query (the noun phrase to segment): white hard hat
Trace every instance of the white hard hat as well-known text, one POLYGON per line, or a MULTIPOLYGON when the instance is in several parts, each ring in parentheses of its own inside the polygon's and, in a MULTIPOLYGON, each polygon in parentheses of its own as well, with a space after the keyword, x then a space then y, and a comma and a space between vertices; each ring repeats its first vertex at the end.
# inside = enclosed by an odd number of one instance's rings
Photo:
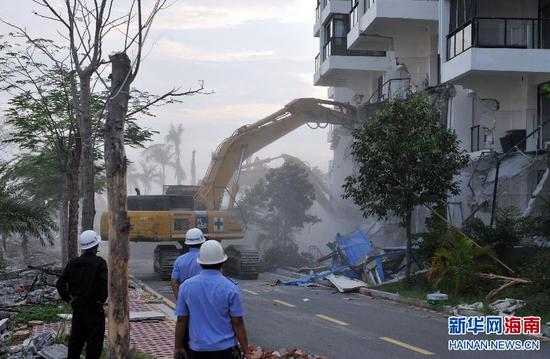
POLYGON ((223 247, 218 241, 214 240, 209 240, 202 245, 200 249, 199 256, 197 259, 197 263, 204 265, 212 265, 219 264, 225 262, 228 258, 224 251, 223 247))
POLYGON ((101 238, 99 234, 92 230, 87 230, 83 232, 82 232, 80 236, 79 243, 80 241, 80 249, 82 250, 86 250, 92 248, 96 246, 101 242, 101 238))
POLYGON ((186 238, 184 243, 187 245, 196 245, 204 243, 206 240, 201 230, 197 228, 190 228, 186 233, 186 238))

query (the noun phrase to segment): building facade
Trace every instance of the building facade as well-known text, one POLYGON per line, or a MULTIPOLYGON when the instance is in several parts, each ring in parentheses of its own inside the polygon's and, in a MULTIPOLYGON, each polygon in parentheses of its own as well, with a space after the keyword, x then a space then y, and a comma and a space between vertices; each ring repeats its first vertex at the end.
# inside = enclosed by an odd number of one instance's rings
MULTIPOLYGON (((447 126, 455 131, 463 149, 471 153, 472 163, 461 176, 462 194, 450 201, 449 215, 458 226, 472 214, 484 218, 492 211, 491 187, 496 187, 500 205, 514 205, 524 212, 533 193, 547 177, 543 157, 544 149, 550 142, 550 98, 545 92, 545 86, 550 84, 550 0, 317 0, 316 20, 312 34, 319 39, 319 53, 315 60, 314 85, 328 87, 329 98, 357 106, 362 117, 367 117, 389 98, 403 95, 409 90, 443 94, 441 106, 447 126), (497 162, 503 171, 496 175, 495 168, 497 162)), ((353 172, 354 164, 348 151, 352 140, 348 129, 334 126, 329 133, 329 141, 335 153, 330 170, 331 189, 334 199, 342 206, 353 207, 350 203, 341 199, 341 187, 346 176, 353 172)), ((423 226, 423 218, 419 216, 417 230, 423 226)))

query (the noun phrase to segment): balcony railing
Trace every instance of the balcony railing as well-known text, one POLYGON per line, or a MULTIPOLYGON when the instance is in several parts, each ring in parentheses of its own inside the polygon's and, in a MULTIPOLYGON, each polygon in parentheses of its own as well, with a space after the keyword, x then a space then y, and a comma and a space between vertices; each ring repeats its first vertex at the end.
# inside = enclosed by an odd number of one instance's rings
POLYGON ((371 96, 366 103, 371 104, 383 102, 389 99, 407 99, 412 92, 413 94, 415 89, 411 86, 410 78, 394 78, 388 80, 379 87, 371 96))
POLYGON ((447 57, 449 60, 469 49, 473 47, 482 48, 508 48, 531 49, 550 49, 550 19, 524 18, 499 18, 475 17, 447 35, 447 57))
POLYGON ((359 16, 358 11, 359 13, 359 0, 352 0, 352 8, 350 12, 350 22, 352 28, 358 22, 359 16))
POLYGON ((333 55, 340 56, 359 56, 382 57, 386 57, 386 51, 366 50, 347 50, 347 37, 331 37, 323 47, 323 55, 322 60, 325 61, 328 57, 333 55))

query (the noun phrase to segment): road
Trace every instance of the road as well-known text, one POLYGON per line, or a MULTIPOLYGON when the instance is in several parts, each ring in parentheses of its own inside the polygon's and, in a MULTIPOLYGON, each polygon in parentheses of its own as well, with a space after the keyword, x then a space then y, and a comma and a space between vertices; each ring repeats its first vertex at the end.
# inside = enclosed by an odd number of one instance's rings
MULTIPOLYGON (((272 285, 277 278, 275 274, 263 273, 257 281, 239 280, 245 307, 245 319, 251 344, 272 349, 295 347, 334 359, 392 358, 419 358, 427 356, 438 358, 550 358, 550 344, 541 343, 541 351, 524 352, 488 351, 480 352, 448 351, 447 317, 436 313, 423 311, 382 300, 374 299, 358 294, 341 294, 329 288, 306 288, 272 285)), ((130 272, 169 299, 174 300, 168 283, 160 281, 152 272, 152 256, 154 244, 132 243, 131 249, 130 272)), ((477 339, 488 339, 485 335, 477 339)))

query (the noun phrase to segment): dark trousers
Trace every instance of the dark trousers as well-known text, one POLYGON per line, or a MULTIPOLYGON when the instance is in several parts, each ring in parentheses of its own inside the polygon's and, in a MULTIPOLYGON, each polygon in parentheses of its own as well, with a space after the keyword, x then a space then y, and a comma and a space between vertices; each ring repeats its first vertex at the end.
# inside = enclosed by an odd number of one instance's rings
POLYGON ((105 316, 102 308, 100 308, 87 312, 73 312, 71 332, 69 341, 68 352, 68 359, 79 359, 85 343, 86 345, 86 359, 99 359, 102 352, 103 347, 105 328, 105 316))
POLYGON ((194 351, 190 349, 188 358, 191 359, 240 359, 241 357, 239 349, 236 346, 225 350, 217 351, 202 352, 194 351))

